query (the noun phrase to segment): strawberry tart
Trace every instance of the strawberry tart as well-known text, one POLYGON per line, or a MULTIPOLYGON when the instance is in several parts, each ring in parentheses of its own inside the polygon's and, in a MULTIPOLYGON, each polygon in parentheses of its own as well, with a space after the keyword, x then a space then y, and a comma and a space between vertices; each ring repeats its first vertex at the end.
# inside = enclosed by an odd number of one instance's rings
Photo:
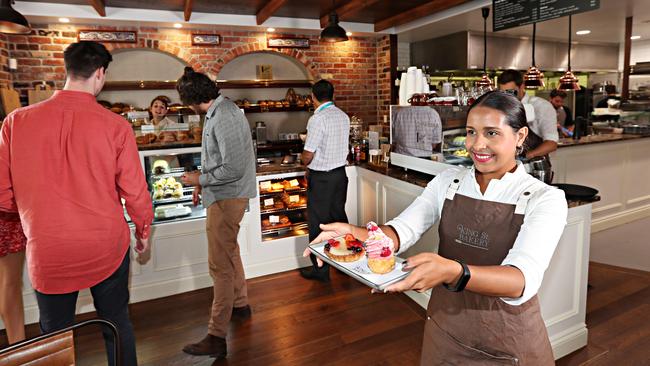
POLYGON ((325 245, 324 251, 327 256, 332 259, 339 262, 353 262, 362 258, 365 253, 362 242, 355 238, 352 234, 347 234, 343 237, 331 239, 325 245))
POLYGON ((368 266, 372 272, 379 274, 383 274, 391 272, 395 266, 395 258, 393 249, 394 247, 392 239, 383 233, 376 223, 370 221, 367 226, 369 237, 365 242, 365 246, 367 257, 368 266))

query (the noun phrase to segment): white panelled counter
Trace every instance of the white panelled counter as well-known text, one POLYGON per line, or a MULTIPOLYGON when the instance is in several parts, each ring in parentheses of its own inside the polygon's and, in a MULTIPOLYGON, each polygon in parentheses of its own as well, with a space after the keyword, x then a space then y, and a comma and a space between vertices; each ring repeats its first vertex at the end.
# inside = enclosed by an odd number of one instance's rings
MULTIPOLYGON (((591 203, 569 209, 569 222, 551 263, 540 292, 542 310, 556 358, 563 356, 585 345, 587 341, 585 318, 591 203)), ((147 257, 138 258, 132 251, 131 302, 138 302, 212 286, 207 263, 207 240, 205 236, 205 217, 186 220, 155 224, 152 234, 152 249, 147 257)), ((362 224, 371 220, 382 223, 396 216, 419 195, 426 180, 412 173, 400 175, 399 179, 358 166, 350 166, 345 169, 349 179, 346 209, 350 222, 354 224, 362 224)), ((247 279, 294 269, 309 265, 309 260, 302 257, 302 253, 308 242, 307 233, 269 240, 262 233, 261 221, 264 216, 259 195, 250 200, 249 209, 242 218, 239 242, 247 279)), ((26 274, 24 275, 24 296, 26 323, 34 323, 38 321, 37 305, 26 274)), ((407 252, 406 256, 425 251, 437 251, 438 242, 437 227, 427 232, 416 245, 407 252)), ((76 312, 83 313, 93 310, 92 299, 88 291, 81 291, 76 312)), ((257 182, 274 179, 288 179, 301 176, 305 173, 296 171, 258 176, 257 182)), ((429 298, 428 293, 408 293, 414 300, 425 308, 429 298)))

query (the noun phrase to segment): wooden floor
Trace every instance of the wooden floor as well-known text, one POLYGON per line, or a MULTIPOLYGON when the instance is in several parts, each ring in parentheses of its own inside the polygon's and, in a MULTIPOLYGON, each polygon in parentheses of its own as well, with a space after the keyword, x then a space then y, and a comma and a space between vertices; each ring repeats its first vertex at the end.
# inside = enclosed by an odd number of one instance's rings
MULTIPOLYGON (((371 294, 368 288, 345 276, 334 272, 330 284, 315 283, 303 280, 295 271, 249 280, 250 301, 253 308, 253 318, 239 323, 233 323, 229 335, 229 356, 227 360, 213 363, 220 365, 418 365, 421 347, 424 311, 404 295, 371 294)), ((558 361, 557 365, 650 365, 650 273, 624 269, 594 263, 590 265, 587 324, 589 331, 589 345, 558 361)), ((188 293, 132 305, 131 312, 136 334, 140 365, 212 365, 213 359, 186 355, 180 351, 184 344, 201 339, 205 334, 211 295, 209 288, 188 293)), ((79 365, 105 365, 103 343, 98 331, 82 331, 76 337, 79 365)), ((35 335, 38 330, 33 325, 28 327, 28 335, 35 335)), ((0 344, 4 344, 4 336, 0 336, 0 344)))

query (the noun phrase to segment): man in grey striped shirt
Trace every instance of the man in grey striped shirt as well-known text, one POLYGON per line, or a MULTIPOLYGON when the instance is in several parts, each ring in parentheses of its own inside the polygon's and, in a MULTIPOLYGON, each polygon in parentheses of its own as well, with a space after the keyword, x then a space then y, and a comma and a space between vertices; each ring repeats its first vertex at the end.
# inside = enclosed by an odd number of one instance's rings
POLYGON ((207 208, 206 229, 208 244, 208 258, 210 274, 213 280, 213 299, 207 337, 197 343, 189 344, 183 348, 184 352, 194 355, 208 355, 218 359, 225 358, 227 353, 226 334, 232 317, 245 318, 250 317, 251 311, 248 302, 246 282, 237 239, 240 224, 250 199, 256 197, 256 182, 255 161, 252 140, 248 122, 241 110, 232 102, 220 95, 217 85, 205 75, 193 71, 189 66, 177 84, 177 89, 183 103, 189 105, 197 112, 206 113, 202 139, 202 172, 193 172, 184 174, 181 179, 184 184, 194 186, 193 202, 196 206, 202 193, 203 206, 207 208))
MULTIPOLYGON (((321 232, 320 225, 335 222, 348 222, 345 208, 348 180, 345 170, 348 152, 350 121, 348 115, 333 104, 334 88, 330 81, 320 80, 312 86, 312 98, 316 109, 307 126, 307 137, 302 155, 302 161, 307 167, 308 193, 307 191, 309 236, 310 241, 314 240, 321 232)), ((329 266, 325 264, 319 268, 317 264, 316 257, 311 253, 312 268, 301 268, 301 275, 307 279, 329 281, 329 266)))

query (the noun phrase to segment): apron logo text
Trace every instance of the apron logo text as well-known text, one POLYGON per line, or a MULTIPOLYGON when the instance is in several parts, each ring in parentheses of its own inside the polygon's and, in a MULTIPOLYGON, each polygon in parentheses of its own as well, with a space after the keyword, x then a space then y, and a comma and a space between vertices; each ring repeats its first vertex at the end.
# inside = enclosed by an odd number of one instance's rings
POLYGON ((458 236, 455 242, 464 245, 484 250, 488 250, 489 246, 489 235, 485 232, 480 232, 466 227, 461 224, 457 225, 458 232, 458 236))

